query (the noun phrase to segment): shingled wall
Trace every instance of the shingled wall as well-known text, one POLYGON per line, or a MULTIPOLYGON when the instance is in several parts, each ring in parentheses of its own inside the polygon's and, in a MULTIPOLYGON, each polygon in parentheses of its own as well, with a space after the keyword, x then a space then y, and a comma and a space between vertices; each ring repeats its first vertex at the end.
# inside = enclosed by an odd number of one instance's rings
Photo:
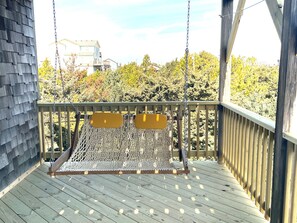
POLYGON ((35 36, 33 6, 33 0, 0 0, 0 191, 6 187, 31 167, 38 162, 39 158, 38 123, 37 100, 38 96, 37 77, 37 63, 35 47, 35 36))

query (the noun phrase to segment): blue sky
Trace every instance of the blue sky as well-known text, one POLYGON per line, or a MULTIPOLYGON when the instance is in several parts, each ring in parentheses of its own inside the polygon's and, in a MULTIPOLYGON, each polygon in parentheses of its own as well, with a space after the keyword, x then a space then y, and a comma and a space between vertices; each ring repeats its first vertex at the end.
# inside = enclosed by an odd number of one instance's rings
MULTIPOLYGON (((182 56, 185 48, 186 34, 186 24, 187 0, 71 0, 56 0, 57 21, 58 29, 58 38, 81 39, 94 39, 99 41, 102 50, 103 58, 111 58, 121 63, 125 63, 133 61, 140 63, 145 54, 149 54, 153 62, 164 63, 182 56)), ((269 63, 276 63, 279 57, 280 43, 267 9, 266 3, 263 2, 244 12, 234 48, 234 55, 255 56, 261 61, 269 63)), ((220 27, 221 0, 192 0, 191 5, 190 38, 190 52, 198 52, 205 50, 219 57, 220 27)), ((50 57, 54 52, 49 51, 48 45, 54 41, 52 7, 52 0, 34 0, 36 24, 37 50, 40 61, 45 57, 50 57)), ((258 0, 247 0, 246 7, 260 1, 258 0)), ((235 1, 234 11, 236 8, 236 0, 235 1)))

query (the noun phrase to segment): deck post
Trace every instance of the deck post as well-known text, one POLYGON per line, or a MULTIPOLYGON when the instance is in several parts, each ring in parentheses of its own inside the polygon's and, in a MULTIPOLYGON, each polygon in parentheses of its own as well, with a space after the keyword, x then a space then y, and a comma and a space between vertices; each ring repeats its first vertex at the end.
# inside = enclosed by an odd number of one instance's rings
POLYGON ((284 222, 284 203, 286 172, 287 150, 287 142, 283 137, 283 132, 288 132, 292 134, 296 134, 297 129, 296 125, 297 121, 297 59, 296 51, 297 47, 297 0, 285 0, 284 6, 282 30, 281 45, 281 52, 279 74, 278 92, 275 135, 274 159, 273 174, 272 199, 271 212, 271 223, 277 223, 284 222))
MULTIPOLYGON (((230 100, 230 75, 227 75, 227 53, 228 43, 232 27, 233 13, 233 0, 222 0, 221 29, 221 36, 220 59, 220 73, 219 96, 219 101, 221 102, 230 100)), ((222 164, 223 146, 223 108, 220 104, 218 107, 219 112, 218 143, 218 162, 222 164)))

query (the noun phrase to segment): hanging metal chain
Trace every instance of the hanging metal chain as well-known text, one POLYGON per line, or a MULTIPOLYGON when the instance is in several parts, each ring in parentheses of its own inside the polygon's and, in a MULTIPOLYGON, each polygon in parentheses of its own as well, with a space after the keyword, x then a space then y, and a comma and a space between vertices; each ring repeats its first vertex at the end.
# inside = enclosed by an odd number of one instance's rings
MULTIPOLYGON (((65 97, 65 86, 64 79, 62 73, 60 57, 58 47, 57 27, 56 16, 56 9, 55 0, 52 1, 53 15, 54 28, 55 46, 55 54, 54 73, 54 95, 53 114, 53 118, 56 112, 56 108, 57 94, 58 96, 57 89, 57 76, 58 76, 57 72, 59 72, 60 80, 61 78, 62 86, 63 102, 65 106, 65 110, 66 112, 65 97)), ((53 147, 54 147, 54 136, 55 136, 54 131, 54 117, 53 119, 51 129, 51 142, 53 147)), ((51 156, 51 161, 54 161, 55 157, 54 156, 54 148, 53 149, 52 147, 51 156)), ((64 122, 65 128, 67 124, 66 116, 64 119, 65 124, 64 122)), ((63 147, 63 142, 58 142, 61 143, 63 147)), ((64 137, 67 138, 67 135, 64 137)))
POLYGON ((188 140, 189 136, 188 131, 189 126, 188 125, 189 116, 188 105, 188 72, 189 54, 189 39, 190 11, 190 0, 188 0, 187 17, 187 27, 186 40, 185 59, 185 64, 184 83, 184 148, 183 152, 184 151, 183 155, 186 156, 187 156, 188 146, 188 140))
POLYGON ((58 47, 57 27, 56 17, 55 0, 53 0, 53 12, 54 26, 55 44, 55 72, 57 72, 57 67, 59 72, 59 74, 62 82, 62 86, 63 100, 65 100, 64 96, 65 92, 65 86, 64 79, 62 74, 61 63, 58 47), (58 64, 58 67, 57 66, 58 64))
MULTIPOLYGON (((54 77, 55 81, 54 88, 54 95, 55 93, 54 100, 54 107, 53 109, 54 113, 52 114, 55 114, 56 107, 57 93, 57 72, 59 72, 60 80, 61 78, 62 92, 62 98, 64 106, 64 110, 66 111, 66 98, 71 105, 76 114, 78 113, 78 109, 74 106, 72 102, 66 94, 65 87, 65 82, 62 71, 61 62, 59 51, 58 42, 57 26, 56 13, 56 9, 55 0, 52 1, 53 13, 54 28, 55 46, 55 60, 54 73, 55 71, 54 77)), ((67 119, 65 114, 64 118, 65 134, 65 139, 68 139, 68 132, 66 129, 67 123, 67 119)), ((54 160, 54 152, 52 151, 51 159, 54 160)), ((53 126, 52 129, 52 142, 54 137, 53 130, 53 126)), ((61 132, 60 135, 63 134, 63 128, 60 128, 61 132)), ((63 147, 63 138, 61 142, 62 149, 63 147)), ((68 147, 70 143, 70 142, 65 146, 68 147)))
MULTIPOLYGON (((56 108, 57 92, 57 43, 56 45, 55 59, 54 68, 54 75, 53 79, 54 91, 53 110, 52 114, 50 118, 51 118, 51 154, 50 161, 53 162, 54 160, 54 135, 55 137, 54 130, 54 116, 56 112, 56 108)), ((57 40, 56 23, 55 1, 53 0, 53 11, 54 23, 55 41, 57 40)))
POLYGON ((67 100, 71 105, 76 112, 77 114, 78 110, 75 106, 74 106, 72 102, 66 94, 65 87, 65 81, 62 73, 61 62, 61 61, 58 48, 58 41, 57 30, 56 13, 55 0, 53 0, 53 12, 54 26, 55 44, 55 72, 59 71, 59 75, 61 80, 62 86, 63 103, 65 104, 65 99, 67 99, 67 100), (57 66, 58 64, 58 68, 57 66))

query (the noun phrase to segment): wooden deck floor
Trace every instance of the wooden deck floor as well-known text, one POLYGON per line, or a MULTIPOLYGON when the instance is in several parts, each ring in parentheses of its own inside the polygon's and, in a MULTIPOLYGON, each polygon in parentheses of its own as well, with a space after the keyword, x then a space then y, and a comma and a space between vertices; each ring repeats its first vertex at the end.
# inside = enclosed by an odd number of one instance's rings
POLYGON ((192 222, 211 223, 224 222, 228 223, 237 222, 249 222, 254 223, 267 222, 228 170, 215 162, 207 161, 196 161, 190 163, 191 174, 187 176, 161 175, 100 175, 78 176, 60 176, 56 178, 51 178, 46 175, 47 168, 46 164, 40 167, 0 199, 0 223, 17 222, 15 223, 30 222, 42 223, 47 222, 71 222, 75 223, 102 222, 171 222, 192 222))

